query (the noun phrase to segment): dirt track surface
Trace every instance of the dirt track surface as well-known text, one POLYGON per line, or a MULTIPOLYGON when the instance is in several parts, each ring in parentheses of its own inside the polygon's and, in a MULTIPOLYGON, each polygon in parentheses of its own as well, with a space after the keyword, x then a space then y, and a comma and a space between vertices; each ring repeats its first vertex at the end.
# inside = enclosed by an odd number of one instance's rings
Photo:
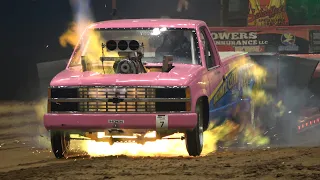
POLYGON ((188 157, 176 157, 172 158, 158 157, 129 157, 125 156, 94 158, 83 157, 79 158, 70 158, 66 160, 56 160, 50 151, 48 142, 43 134, 42 126, 41 122, 37 121, 35 113, 20 113, 12 114, 0 115, 0 180, 33 179, 117 179, 181 179, 185 180, 192 179, 305 179, 320 179, 320 147, 308 148, 277 148, 221 152, 211 154, 205 157, 192 158, 188 157))
POLYGON ((49 159, 29 164, 20 164, 19 170, 0 173, 0 179, 4 180, 9 179, 104 179, 197 179, 291 179, 320 179, 320 148, 289 148, 287 149, 253 150, 248 151, 216 153, 206 157, 194 158, 185 158, 181 157, 171 158, 134 158, 125 156, 84 159, 73 159, 57 161, 49 159))

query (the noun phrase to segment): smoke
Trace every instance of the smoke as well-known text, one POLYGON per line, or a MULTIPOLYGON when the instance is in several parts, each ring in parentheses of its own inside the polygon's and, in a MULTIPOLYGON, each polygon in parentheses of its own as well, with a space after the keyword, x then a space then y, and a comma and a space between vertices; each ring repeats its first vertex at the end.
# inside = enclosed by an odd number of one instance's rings
POLYGON ((59 42, 62 47, 68 47, 66 46, 71 45, 73 47, 75 47, 77 44, 80 38, 79 33, 78 35, 77 24, 73 22, 71 23, 70 23, 68 28, 59 38, 59 42))
POLYGON ((88 25, 94 21, 94 18, 91 10, 90 3, 91 5, 91 0, 70 0, 70 3, 72 7, 74 16, 74 22, 75 22, 77 26, 77 30, 76 30, 78 35, 81 35, 84 31, 88 25))
POLYGON ((189 6, 189 4, 188 0, 179 0, 178 3, 177 8, 177 12, 181 12, 183 10, 188 10, 189 6))
MULTIPOLYGON (((70 45, 74 48, 77 44, 82 34, 85 30, 87 26, 93 22, 93 16, 90 7, 91 0, 70 0, 70 4, 71 4, 74 16, 73 21, 69 23, 69 27, 59 38, 59 42, 62 47, 66 47, 70 45)), ((47 97, 42 99, 41 99, 31 106, 29 108, 33 109, 36 115, 36 118, 39 124, 37 127, 37 131, 35 131, 36 136, 35 140, 35 144, 39 147, 48 148, 50 147, 49 135, 48 131, 44 128, 43 121, 43 117, 47 110, 47 97)))
MULTIPOLYGON (((62 47, 66 47, 70 44, 73 48, 77 45, 82 34, 86 29, 86 27, 90 25, 94 20, 92 12, 90 7, 91 1, 92 0, 70 0, 70 4, 72 8, 73 12, 73 22, 70 22, 69 25, 68 29, 59 37, 59 42, 62 47)), ((46 98, 39 100, 33 107, 36 114, 37 120, 40 122, 41 126, 39 126, 38 131, 40 135, 39 137, 38 144, 39 145, 43 147, 48 147, 50 143, 49 142, 49 134, 44 127, 43 122, 43 117, 46 112, 47 106, 47 98, 46 98)))
POLYGON ((298 126, 306 120, 313 121, 312 116, 319 117, 319 90, 318 92, 316 82, 312 83, 315 87, 310 86, 310 80, 314 70, 317 65, 317 61, 295 57, 283 56, 253 56, 254 60, 268 71, 267 81, 262 86, 263 93, 265 93, 267 102, 257 108, 258 121, 260 121, 261 127, 270 138, 274 146, 304 146, 306 141, 312 145, 316 145, 316 137, 314 134, 318 130, 314 128, 309 129, 307 134, 298 134, 298 126))
MULTIPOLYGON (((62 47, 66 47, 70 45, 74 48, 77 44, 83 32, 85 31, 86 27, 90 25, 93 21, 93 16, 90 8, 91 0, 70 0, 70 4, 71 4, 74 16, 73 18, 73 22, 70 22, 69 25, 68 29, 59 37, 59 42, 62 47)), ((47 108, 47 98, 46 98, 39 100, 33 107, 33 108, 36 114, 37 119, 41 125, 38 127, 38 131, 39 137, 36 141, 37 145, 41 147, 48 147, 50 143, 49 140, 49 134, 44 127, 43 122, 43 117, 46 112, 47 108)))
POLYGON ((245 147, 247 143, 248 147, 274 146, 278 147, 287 146, 304 146, 308 145, 315 146, 320 143, 317 137, 317 133, 319 134, 317 127, 311 128, 310 122, 314 123, 314 119, 320 118, 319 103, 320 91, 320 85, 319 80, 314 80, 310 83, 313 72, 318 62, 311 60, 294 57, 282 56, 253 56, 253 60, 257 63, 255 68, 252 72, 256 80, 260 80, 253 89, 244 89, 244 95, 250 97, 255 108, 254 126, 247 125, 241 129, 238 125, 230 122, 222 126, 223 131, 222 134, 216 128, 208 131, 205 134, 206 139, 205 144, 207 146, 204 150, 208 150, 208 146, 211 151, 217 147, 212 147, 211 142, 217 142, 219 147, 221 145, 220 140, 225 149, 232 146, 226 144, 238 143, 237 147, 245 147), (302 134, 297 132, 299 124, 307 124, 309 129, 302 134))
POLYGON ((91 0, 70 0, 70 3, 72 7, 73 13, 73 22, 69 23, 69 27, 68 28, 59 38, 60 45, 66 48, 68 44, 74 47, 76 46, 81 36, 88 26, 93 22, 94 22, 94 18, 90 7, 91 0))
POLYGON ((285 108, 283 115, 279 117, 277 123, 276 122, 277 127, 276 132, 280 138, 278 141, 277 145, 282 146, 303 146, 307 143, 310 145, 320 145, 316 143, 317 137, 313 135, 317 131, 316 126, 314 127, 310 126, 307 133, 299 133, 298 126, 305 123, 315 119, 319 118, 319 104, 320 102, 317 96, 315 96, 313 92, 307 87, 303 88, 294 86, 288 86, 280 92, 280 96, 285 108))

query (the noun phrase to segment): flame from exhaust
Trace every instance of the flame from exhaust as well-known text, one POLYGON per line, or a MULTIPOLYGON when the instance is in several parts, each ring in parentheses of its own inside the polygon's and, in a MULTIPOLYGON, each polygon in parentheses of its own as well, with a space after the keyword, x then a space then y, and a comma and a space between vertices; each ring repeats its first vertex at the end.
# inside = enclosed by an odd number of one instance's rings
MULTIPOLYGON (((63 47, 70 45, 74 48, 78 48, 81 50, 75 53, 73 59, 71 63, 74 65, 81 65, 81 56, 85 56, 87 61, 88 70, 90 70, 101 73, 103 72, 103 69, 99 68, 92 67, 93 64, 101 63, 100 58, 103 54, 101 44, 106 42, 104 38, 102 37, 100 32, 94 31, 91 27, 94 21, 90 7, 90 0, 70 0, 70 4, 72 5, 74 13, 74 22, 70 23, 68 28, 59 38, 60 45, 63 47), (80 41, 81 38, 84 41, 80 41)), ((105 62, 103 66, 108 66, 104 70, 104 73, 113 73, 113 67, 114 62, 105 62)), ((119 56, 117 52, 110 52, 104 51, 104 57, 117 57, 119 56)))
POLYGON ((217 149, 217 142, 222 140, 224 139, 226 140, 227 135, 230 135, 230 133, 235 132, 239 125, 236 124, 228 120, 224 123, 225 124, 216 127, 215 128, 213 123, 210 123, 208 129, 208 130, 204 132, 204 145, 202 154, 205 155, 216 151, 217 149))
POLYGON ((62 47, 68 47, 66 46, 70 45, 74 48, 77 44, 80 38, 80 36, 78 32, 76 23, 74 22, 73 22, 69 24, 69 28, 59 37, 59 42, 62 47))
MULTIPOLYGON (((145 156, 156 157, 160 156, 164 157, 181 156, 189 156, 186 148, 185 141, 181 140, 169 140, 164 139, 160 140, 156 140, 155 142, 147 142, 143 145, 135 143, 114 143, 113 145, 109 145, 109 143, 105 142, 86 141, 81 145, 87 153, 91 156, 114 156, 118 155, 137 156, 145 156)), ((216 143, 219 141, 229 142, 234 141, 234 137, 238 136, 240 125, 236 124, 231 121, 227 120, 224 124, 214 128, 214 124, 212 122, 209 126, 208 130, 204 132, 204 144, 201 156, 205 156, 216 151, 217 148, 216 143)), ((181 132, 168 137, 180 137, 184 135, 181 132)), ((259 145, 267 143, 265 139, 264 141, 260 141, 259 145)), ((255 131, 255 136, 260 132, 255 131)), ((249 139, 247 141, 251 143, 252 139, 249 139)), ((257 138, 254 138, 255 142, 257 141, 257 138)))
POLYGON ((94 22, 94 20, 90 7, 91 0, 69 0, 71 6, 73 10, 74 18, 74 22, 70 22, 68 29, 59 37, 59 41, 61 45, 61 46, 66 47, 68 44, 74 47, 76 46, 82 34, 88 26, 94 22))
POLYGON ((104 70, 95 66, 91 66, 97 64, 101 65, 100 57, 104 56, 105 57, 119 57, 117 52, 102 50, 101 44, 107 42, 101 35, 100 31, 94 31, 94 29, 88 28, 84 31, 82 37, 79 33, 81 28, 74 21, 67 30, 59 37, 60 45, 66 48, 68 44, 75 48, 79 48, 81 50, 75 52, 72 59, 71 64, 76 65, 81 65, 81 56, 85 56, 88 70, 101 73, 110 74, 114 73, 113 67, 114 61, 106 61, 103 65, 105 66, 104 70), (82 38, 82 41, 79 39, 82 38))
MULTIPOLYGON (((184 140, 179 140, 165 139, 163 140, 157 140, 153 142, 146 142, 144 145, 133 142, 117 143, 116 141, 113 145, 109 145, 109 143, 105 142, 85 141, 84 143, 85 151, 91 156, 113 156, 117 155, 138 156, 148 156, 152 157, 157 156, 163 156, 167 157, 176 156, 189 156, 186 150, 184 140)), ((182 136, 178 133, 172 136, 182 136)))
MULTIPOLYGON (((167 157, 178 156, 189 156, 186 147, 184 140, 163 139, 161 140, 157 140, 153 142, 147 142, 143 145, 135 143, 114 143, 113 145, 109 145, 109 143, 105 142, 86 141, 81 145, 87 153, 91 156, 113 156, 117 155, 138 156, 148 156, 152 157, 157 156, 167 157)), ((201 156, 205 156, 215 151, 216 149, 216 142, 225 137, 232 132, 236 130, 239 126, 229 121, 225 122, 227 123, 213 129, 213 124, 210 124, 208 129, 211 129, 204 132, 204 144, 201 156)), ((167 137, 180 137, 184 135, 183 133, 177 133, 167 137)))

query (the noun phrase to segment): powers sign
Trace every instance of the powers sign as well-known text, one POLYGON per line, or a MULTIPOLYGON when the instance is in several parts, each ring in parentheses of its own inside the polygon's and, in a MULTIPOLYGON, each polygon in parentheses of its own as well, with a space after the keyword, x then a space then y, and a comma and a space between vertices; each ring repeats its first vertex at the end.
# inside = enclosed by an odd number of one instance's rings
POLYGON ((210 28, 211 33, 213 38, 214 39, 219 51, 234 51, 257 52, 268 52, 290 54, 302 54, 314 52, 315 53, 320 53, 320 26, 296 26, 298 27, 290 26, 283 27, 218 27, 214 27, 210 28))
POLYGON ((268 44, 268 41, 259 39, 259 34, 256 32, 212 32, 212 36, 217 46, 227 46, 232 47, 237 51, 242 51, 259 52, 263 51, 264 47, 264 46, 268 44))
POLYGON ((256 32, 214 32, 213 31, 212 36, 215 41, 217 45, 224 45, 243 46, 251 46, 264 45, 268 44, 268 41, 262 41, 258 40, 258 33, 256 32))

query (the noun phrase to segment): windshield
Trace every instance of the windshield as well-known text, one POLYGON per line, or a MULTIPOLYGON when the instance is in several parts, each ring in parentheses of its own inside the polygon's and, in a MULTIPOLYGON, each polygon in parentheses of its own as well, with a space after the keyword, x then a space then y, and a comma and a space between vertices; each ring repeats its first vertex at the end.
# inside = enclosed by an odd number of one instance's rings
POLYGON ((75 52, 71 60, 69 67, 77 66, 81 65, 81 57, 84 56, 94 65, 98 66, 102 65, 100 58, 103 57, 113 57, 117 60, 123 51, 118 48, 112 51, 110 49, 104 48, 102 44, 107 44, 108 41, 118 41, 124 40, 129 42, 133 40, 138 41, 142 48, 140 48, 143 54, 142 62, 149 63, 162 63, 164 55, 173 55, 173 63, 194 64, 200 64, 199 56, 197 55, 195 46, 197 41, 195 31, 194 29, 173 29, 161 28, 143 29, 108 29, 96 30, 86 33, 76 48, 75 52))

